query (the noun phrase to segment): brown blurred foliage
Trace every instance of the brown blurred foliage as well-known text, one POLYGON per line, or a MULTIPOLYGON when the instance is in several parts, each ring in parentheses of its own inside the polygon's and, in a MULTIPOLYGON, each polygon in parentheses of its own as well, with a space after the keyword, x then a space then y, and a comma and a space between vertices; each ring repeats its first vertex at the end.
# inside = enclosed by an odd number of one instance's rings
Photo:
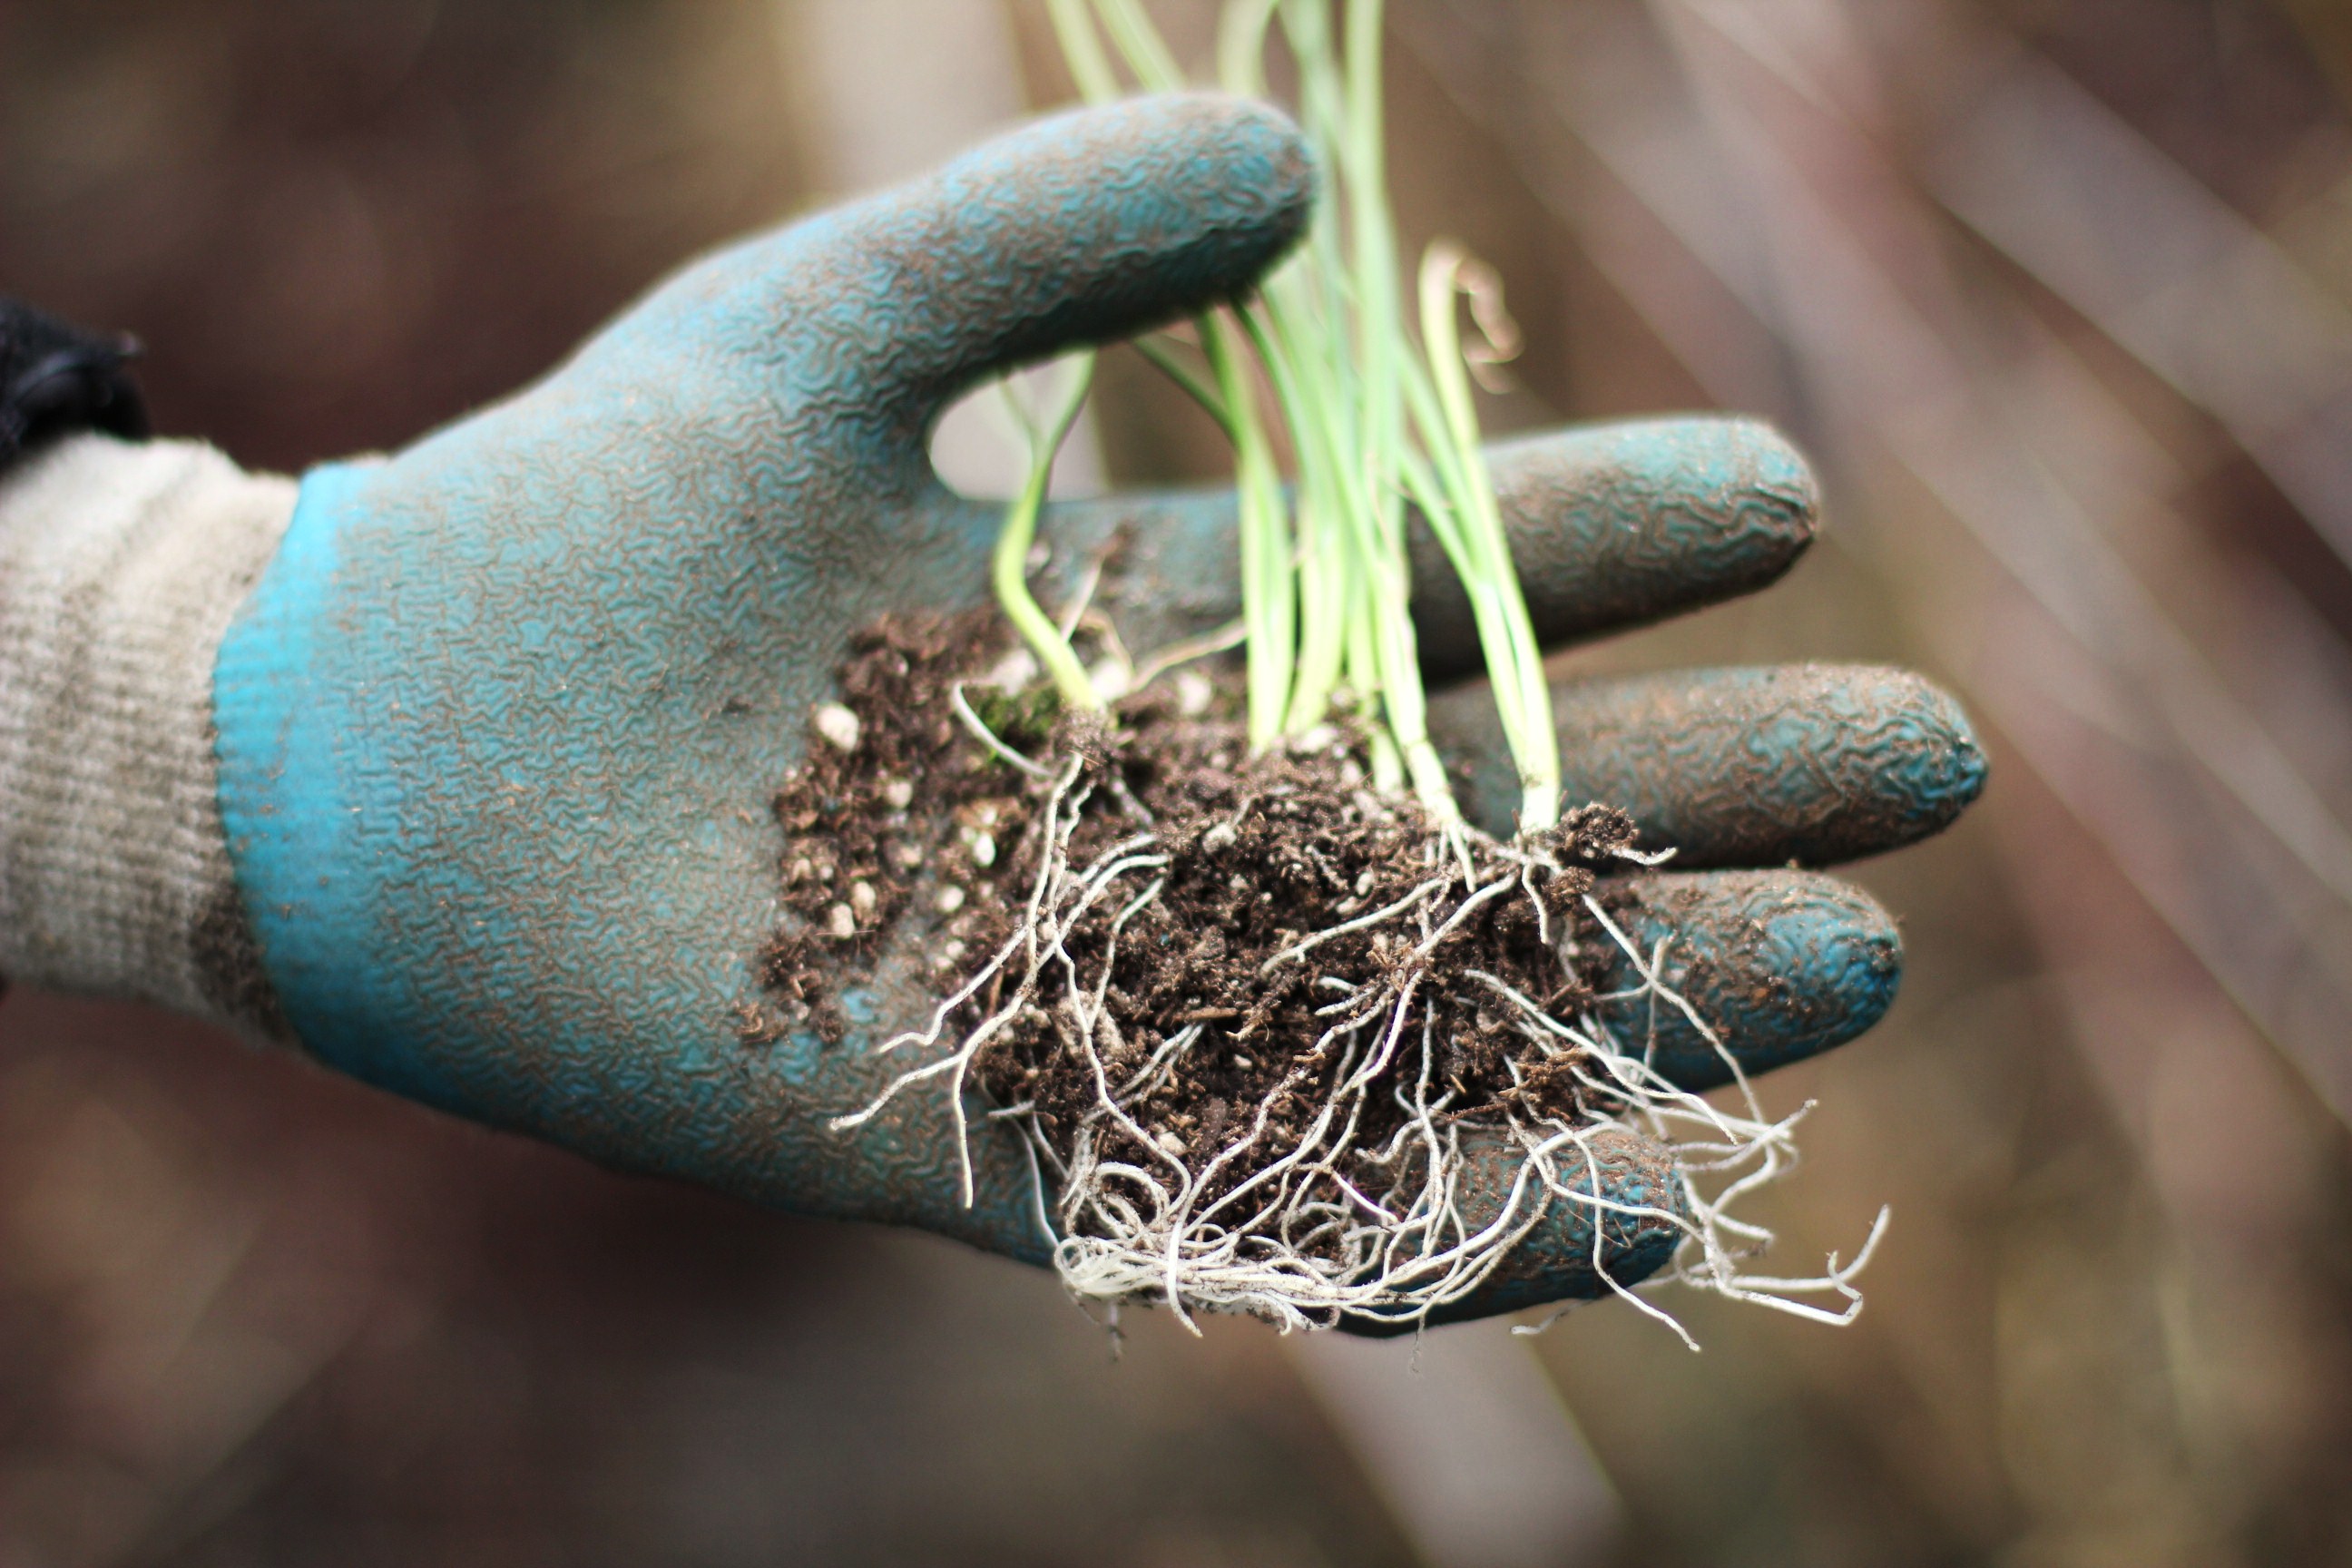
MULTIPOLYGON (((2327 0, 1395 0, 1390 92, 1408 235, 1458 234, 1502 268, 1529 343, 1496 427, 1709 405, 1768 413, 1817 455, 1832 502, 1824 542, 1773 594, 1565 658, 1562 672, 1821 657, 1914 663, 1965 694, 1996 756, 1990 798, 1948 837, 1858 872, 1904 920, 1910 969, 1895 1015, 1867 1040, 1772 1079, 1772 1104, 1815 1100, 1806 1171, 1771 1199, 1792 1268, 1854 1242, 1881 1201, 1896 1217, 1850 1331, 1682 1300, 1702 1357, 1617 1306, 1577 1313, 1537 1343, 1622 1502, 1603 1562, 2210 1564, 2336 1562, 2352 1552, 2352 1003, 2344 821, 2352 806, 2352 31, 2327 0)), ((1191 1342, 1142 1317, 1119 1363, 1045 1279, 920 1239, 782 1221, 471 1130, 135 1010, 19 994, 0 1005, 0 1563, 551 1562, 1409 1563, 1417 1548, 1276 1341, 1245 1324, 1191 1342)), ((785 0, 0 0, 0 289, 142 338, 158 421, 270 467, 399 443, 546 368, 584 331, 694 250, 812 201, 824 187, 785 0)), ((1216 445, 1165 388, 1125 364, 1099 407, 1113 472, 1141 482, 1214 474, 1216 445)), ((1065 93, 1039 3, 1008 0, 1030 102, 1065 93)), ((1197 58, 1209 5, 1155 0, 1154 11, 1197 58)))

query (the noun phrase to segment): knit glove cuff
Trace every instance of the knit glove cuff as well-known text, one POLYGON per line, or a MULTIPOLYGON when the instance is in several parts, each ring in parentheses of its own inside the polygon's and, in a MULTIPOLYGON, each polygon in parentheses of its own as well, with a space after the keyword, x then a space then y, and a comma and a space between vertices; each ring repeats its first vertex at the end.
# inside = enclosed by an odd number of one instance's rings
POLYGON ((125 443, 104 435, 75 435, 45 447, 0 477, 0 973, 17 982, 154 1002, 269 1040, 287 1037, 233 876, 218 804, 213 708, 213 666, 226 630, 274 553, 296 504, 295 480, 245 472, 208 446, 182 442, 125 443))

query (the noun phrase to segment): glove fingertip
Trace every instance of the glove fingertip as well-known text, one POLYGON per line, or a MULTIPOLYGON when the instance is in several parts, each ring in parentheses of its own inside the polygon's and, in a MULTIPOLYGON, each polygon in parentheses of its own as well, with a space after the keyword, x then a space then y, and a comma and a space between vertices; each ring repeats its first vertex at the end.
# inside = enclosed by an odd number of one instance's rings
POLYGON ((1160 95, 1054 116, 1012 132, 863 210, 845 230, 856 255, 888 276, 899 317, 886 376, 929 405, 996 371, 1087 342, 1112 340, 1213 305, 1248 289, 1303 234, 1318 185, 1312 158, 1298 128, 1272 107, 1212 92, 1160 95))
MULTIPOLYGON (((1669 958, 1660 978, 1708 1023, 1714 1037, 1703 1037, 1676 1009, 1618 1004, 1612 1022, 1651 1054, 1662 1072, 1686 1089, 1702 1090, 1732 1081, 1731 1057, 1744 1074, 1758 1074, 1851 1041, 1876 1025, 1891 1007, 1900 986, 1904 956, 1899 931, 1888 911, 1858 885, 1819 873, 1780 870, 1646 875, 1626 879, 1604 897, 1631 941, 1645 954, 1664 942, 1669 958)), ((1618 989, 1637 983, 1632 959, 1612 947, 1604 952, 1599 984, 1618 989)))

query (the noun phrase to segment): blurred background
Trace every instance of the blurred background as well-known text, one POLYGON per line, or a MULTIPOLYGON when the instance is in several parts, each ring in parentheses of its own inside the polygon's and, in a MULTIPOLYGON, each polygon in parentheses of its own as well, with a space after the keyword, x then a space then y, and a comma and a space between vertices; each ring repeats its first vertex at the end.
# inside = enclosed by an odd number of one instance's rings
MULTIPOLYGON (((1455 233, 1503 269, 1529 344, 1493 427, 1720 406, 1771 416, 1816 457, 1830 497, 1826 535, 1781 588, 1562 658, 1563 671, 1821 658, 1916 664, 1963 694, 1996 759, 1990 795, 1952 834, 1856 873, 1904 920, 1910 967, 1894 1015, 1864 1042, 1771 1079, 1768 1103, 1815 1100, 1806 1169, 1768 1200, 1792 1268, 1853 1244, 1882 1201, 1895 1209, 1861 1321, 1841 1331, 1698 1299, 1668 1300, 1706 1346, 1698 1357, 1619 1304, 1577 1312, 1533 1341, 1473 1327, 1386 1349, 1129 1315, 1122 1353, 1044 1277, 920 1237, 783 1220, 467 1128, 155 1015, 20 991, 0 1004, 0 1564, 998 1563, 1182 1564, 2295 1563, 2352 1562, 2352 13, 2335 0, 1393 0, 1391 136, 1408 237, 1455 233)), ((926 165, 1069 90, 1035 0, 0 0, 0 289, 142 339, 159 425, 278 468, 402 442, 543 370, 582 333, 699 247, 926 165)), ((1134 362, 1111 362, 1077 484, 1213 477, 1213 435, 1134 362)), ((1151 0, 1179 46, 1205 60, 1210 0, 1151 0)), ((984 441, 940 457, 984 484, 984 441)))

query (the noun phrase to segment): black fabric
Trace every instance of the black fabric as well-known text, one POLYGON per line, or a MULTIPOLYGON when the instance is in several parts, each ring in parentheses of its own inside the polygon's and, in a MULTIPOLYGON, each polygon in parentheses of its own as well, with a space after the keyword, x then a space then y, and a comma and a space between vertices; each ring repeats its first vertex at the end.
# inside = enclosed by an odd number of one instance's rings
POLYGON ((77 430, 94 429, 134 439, 151 433, 144 405, 126 368, 140 348, 128 334, 99 336, 17 301, 0 296, 0 471, 40 440, 77 430))

